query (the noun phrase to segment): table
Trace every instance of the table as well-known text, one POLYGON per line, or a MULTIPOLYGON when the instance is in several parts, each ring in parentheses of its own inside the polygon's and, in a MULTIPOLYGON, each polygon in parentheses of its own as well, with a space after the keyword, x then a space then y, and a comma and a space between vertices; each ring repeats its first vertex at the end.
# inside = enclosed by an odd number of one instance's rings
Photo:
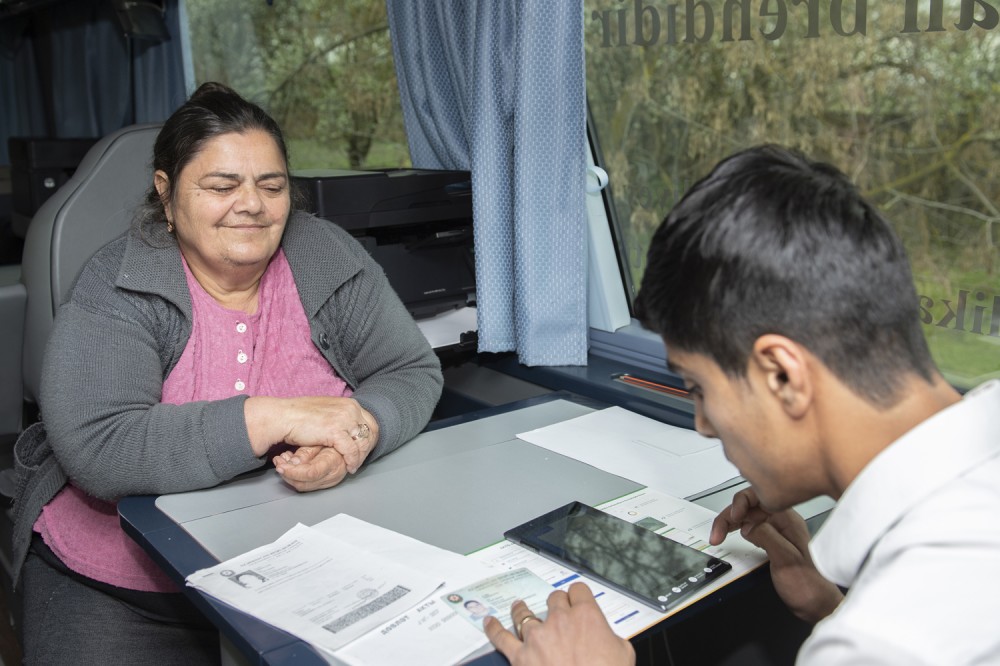
MULTIPOLYGON (((215 488, 173 495, 128 497, 118 503, 123 528, 181 585, 188 574, 271 542, 299 522, 311 525, 341 512, 455 552, 468 553, 501 540, 504 530, 575 499, 595 505, 641 488, 639 484, 518 440, 515 434, 583 415, 604 405, 567 393, 555 393, 438 422, 407 444, 332 489, 303 494, 293 491, 271 470, 252 473, 215 488)), ((326 663, 307 644, 252 617, 236 611, 188 587, 186 593, 250 664, 317 664, 326 663)), ((732 495, 731 489, 695 500, 713 509, 724 505, 732 495)), ((493 652, 478 659, 476 664, 507 663, 493 652)), ((681 613, 692 612, 709 597, 681 613)))

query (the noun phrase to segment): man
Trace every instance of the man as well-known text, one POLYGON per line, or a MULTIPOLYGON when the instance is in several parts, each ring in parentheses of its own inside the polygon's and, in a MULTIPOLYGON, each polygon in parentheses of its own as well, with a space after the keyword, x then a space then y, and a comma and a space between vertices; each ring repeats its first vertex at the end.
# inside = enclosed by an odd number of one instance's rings
MULTIPOLYGON (((727 158, 684 196, 654 235, 636 309, 645 326, 661 334, 668 349, 668 365, 683 378, 695 402, 697 431, 721 439, 727 456, 750 483, 714 521, 710 542, 718 544, 733 530, 767 550, 775 589, 796 616, 818 623, 798 653, 801 664, 1000 664, 1000 418, 1000 382, 991 381, 962 397, 938 374, 918 323, 918 302, 904 250, 889 226, 839 170, 773 146, 761 146, 727 158), (822 494, 839 501, 811 545, 804 522, 790 507, 822 494)), ((484 624, 492 643, 514 663, 629 663, 635 659, 629 645, 611 632, 585 585, 551 595, 547 620, 535 620, 523 604, 514 604, 512 615, 523 641, 490 619, 484 624)))

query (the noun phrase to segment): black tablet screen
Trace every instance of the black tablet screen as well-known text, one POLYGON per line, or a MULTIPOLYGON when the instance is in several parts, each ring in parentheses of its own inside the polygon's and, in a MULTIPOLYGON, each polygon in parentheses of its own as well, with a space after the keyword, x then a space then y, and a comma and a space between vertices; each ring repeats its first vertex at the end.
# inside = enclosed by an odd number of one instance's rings
POLYGON ((505 537, 562 563, 574 570, 594 577, 627 594, 663 611, 676 605, 693 592, 731 568, 729 564, 693 548, 673 541, 644 528, 578 502, 574 502, 506 532, 505 537))

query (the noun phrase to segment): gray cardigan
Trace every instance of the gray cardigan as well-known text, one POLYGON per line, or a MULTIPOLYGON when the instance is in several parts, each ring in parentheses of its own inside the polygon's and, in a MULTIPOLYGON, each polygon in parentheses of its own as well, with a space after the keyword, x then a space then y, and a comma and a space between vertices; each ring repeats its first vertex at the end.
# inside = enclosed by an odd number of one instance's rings
MULTIPOLYGON (((31 537, 31 527, 41 509, 68 479, 90 495, 107 500, 135 494, 161 494, 210 487, 263 464, 251 451, 243 410, 245 396, 175 405, 160 403, 163 381, 180 357, 191 335, 191 304, 178 246, 164 229, 144 230, 145 241, 134 230, 105 246, 85 265, 68 301, 60 309, 46 350, 39 401, 44 425, 26 431, 16 446, 19 489, 15 504, 14 565, 16 579, 31 537)), ((303 213, 294 213, 281 240, 311 329, 313 343, 379 424, 379 441, 369 461, 397 448, 425 427, 441 393, 442 377, 438 359, 380 269, 358 242, 336 225, 303 213)))

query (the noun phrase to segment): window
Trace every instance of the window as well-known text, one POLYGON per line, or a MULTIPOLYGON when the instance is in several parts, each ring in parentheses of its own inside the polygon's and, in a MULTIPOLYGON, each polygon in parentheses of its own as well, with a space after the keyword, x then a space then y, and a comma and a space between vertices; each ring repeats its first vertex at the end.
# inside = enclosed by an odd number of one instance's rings
POLYGON ((620 257, 630 280, 631 298, 642 275, 650 235, 679 196, 720 159, 735 150, 764 142, 777 142, 840 166, 892 221, 909 251, 921 304, 921 317, 933 355, 949 380, 963 388, 1000 375, 1000 209, 1000 117, 994 110, 1000 78, 1000 16, 992 0, 585 0, 588 92, 601 165, 610 173, 609 200, 620 241, 620 257))
POLYGON ((410 166, 384 2, 349 0, 333 3, 322 0, 185 0, 191 57, 196 84, 212 80, 229 85, 270 112, 285 132, 293 169, 347 169, 410 166))

